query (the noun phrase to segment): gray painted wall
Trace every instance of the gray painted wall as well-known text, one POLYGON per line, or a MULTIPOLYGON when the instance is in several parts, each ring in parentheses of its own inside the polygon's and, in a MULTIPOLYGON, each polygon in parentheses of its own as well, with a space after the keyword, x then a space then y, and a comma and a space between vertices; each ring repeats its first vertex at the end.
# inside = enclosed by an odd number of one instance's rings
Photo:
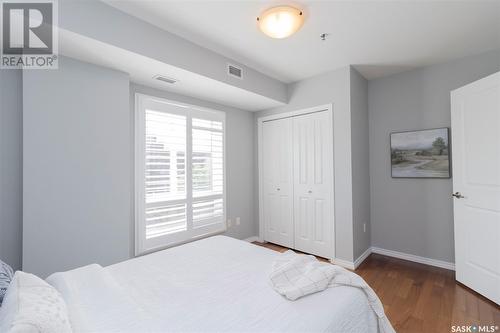
MULTIPOLYGON (((28 182, 25 187, 26 209, 30 211, 26 216, 27 229, 25 233, 27 250, 24 260, 26 270, 45 274, 55 270, 67 269, 95 261, 104 264, 128 258, 133 255, 134 236, 133 203, 133 131, 134 93, 138 92, 219 110, 226 112, 227 130, 227 193, 228 207, 227 216, 234 222, 236 217, 241 217, 241 225, 229 228, 226 235, 241 239, 256 235, 258 226, 254 219, 254 191, 253 164, 254 122, 253 113, 143 86, 131 84, 126 100, 122 98, 125 81, 129 86, 128 77, 124 74, 66 58, 61 58, 60 74, 31 71, 25 73, 25 95, 28 115, 25 120, 25 126, 37 127, 34 136, 32 128, 25 134, 28 138, 25 145, 26 163, 26 172, 32 174, 31 179, 43 172, 50 174, 62 165, 69 163, 83 165, 102 158, 94 155, 102 152, 88 151, 97 148, 87 146, 88 142, 84 142, 74 138, 81 151, 86 151, 86 156, 75 156, 57 148, 51 148, 49 152, 37 148, 65 144, 65 147, 76 143, 67 140, 63 143, 54 142, 55 137, 47 134, 63 131, 67 133, 95 133, 96 129, 91 122, 105 109, 113 111, 104 118, 115 134, 120 134, 120 155, 128 155, 129 161, 120 164, 120 183, 127 177, 122 193, 113 205, 117 206, 128 200, 122 217, 125 223, 120 222, 118 235, 108 238, 113 240, 113 253, 100 256, 108 251, 99 247, 82 256, 79 248, 71 247, 74 251, 60 257, 54 254, 62 246, 69 246, 67 242, 73 243, 74 234, 64 238, 58 243, 54 240, 53 230, 59 230, 60 224, 53 221, 53 212, 42 212, 43 222, 51 224, 39 233, 39 223, 34 230, 33 216, 39 213, 44 206, 51 207, 65 204, 56 195, 72 189, 59 189, 68 179, 61 179, 58 184, 47 186, 41 183, 46 177, 28 182), (105 95, 114 100, 114 108, 104 103, 89 115, 88 107, 103 99, 105 95), (80 111, 80 123, 70 123, 78 117, 60 118, 62 110, 80 111), (77 93, 61 87, 76 81, 82 90, 77 93), (39 253, 38 248, 48 244, 58 244, 39 253), (36 160, 42 156, 47 163, 41 168, 36 160), (37 84, 41 79, 46 83, 40 91, 37 84), (59 151, 59 156, 48 156, 55 150, 59 151), (50 262, 39 259, 43 256, 52 258, 50 262), (122 121, 111 119, 119 113, 122 121), (41 105, 50 112, 40 113, 41 105), (117 111, 125 106, 129 113, 117 111), (103 87, 110 85, 112 91, 103 87), (37 201, 37 195, 44 200, 37 201), (38 119, 43 114, 45 119, 38 119)), ((0 167, 2 185, 1 190, 0 257, 17 269, 21 268, 22 254, 22 141, 23 133, 22 104, 23 96, 22 73, 17 71, 0 71, 2 86, 2 121, 0 167)), ((87 212, 70 226, 73 231, 73 224, 85 225, 85 229, 92 233, 97 233, 101 227, 81 220, 92 216, 106 214, 101 207, 93 207, 98 211, 87 212)), ((86 178, 88 185, 96 182, 90 178, 103 177, 97 164, 85 171, 81 166, 78 178, 86 178)), ((79 188, 79 197, 89 196, 96 190, 79 188)), ((72 219, 67 211, 65 216, 62 212, 56 219, 72 219)), ((78 238, 83 243, 89 240, 78 238)), ((114 162, 108 160, 108 166, 114 162)), ((118 228, 118 221, 113 222, 118 228)), ((80 233, 80 228, 74 231, 80 233)), ((101 198, 107 194, 100 194, 101 198)))
MULTIPOLYGON (((329 103, 334 103, 335 123, 336 236, 337 257, 346 260, 356 259, 366 248, 366 233, 360 232, 367 215, 366 196, 366 165, 370 166, 371 211, 367 223, 367 232, 373 246, 453 262, 453 227, 451 193, 451 180, 391 179, 388 155, 389 131, 450 126, 449 91, 500 70, 500 49, 483 54, 375 80, 368 82, 369 127, 369 162, 363 146, 366 134, 365 97, 366 81, 355 72, 345 68, 289 85, 289 105, 255 114, 145 87, 131 85, 131 90, 225 111, 227 115, 228 191, 228 218, 242 217, 242 224, 229 229, 227 235, 244 238, 258 234, 258 215, 255 119, 261 116, 329 103)), ((29 181, 25 185, 25 239, 30 240, 24 247, 27 270, 47 271, 54 270, 49 266, 59 261, 65 269, 93 262, 105 264, 128 258, 133 250, 132 188, 133 174, 133 111, 130 107, 129 81, 126 74, 63 58, 60 71, 30 71, 25 73, 25 111, 29 114, 24 118, 25 175, 29 181), (102 147, 103 137, 114 142, 113 155, 102 147), (68 233, 55 235, 48 225, 66 228, 68 233), (77 256, 81 248, 85 248, 85 259, 77 256), (61 244, 65 251, 61 254, 54 244, 61 244), (112 203, 111 207, 127 207, 113 210, 102 202, 112 203), (65 211, 46 210, 47 207, 58 207, 65 211), (93 160, 102 161, 106 167, 96 165, 93 160), (106 234, 105 241, 95 242, 99 237, 106 234), (57 152, 65 152, 65 159, 61 159, 57 152), (106 130, 111 128, 114 136, 110 137, 106 130), (106 183, 98 188, 89 185, 106 183), (100 235, 89 230, 103 231, 100 235), (99 200, 86 200, 97 196, 99 200)), ((19 72, 2 70, 0 74, 1 91, 0 176, 0 257, 18 269, 21 261, 21 220, 22 111, 22 79, 19 72)))
POLYGON ((254 122, 253 113, 177 94, 163 91, 139 85, 131 84, 131 112, 134 113, 135 101, 134 103, 135 93, 140 93, 217 110, 222 111, 226 113, 226 166, 227 218, 233 220, 233 226, 226 231, 226 235, 241 239, 255 236, 258 232, 258 224, 255 219, 254 212, 254 180, 253 176, 254 158, 253 152, 254 138, 254 122), (236 216, 241 218, 241 224, 238 226, 234 225, 236 216))
POLYGON ((353 234, 354 261, 358 258, 371 246, 370 227, 370 192, 369 137, 368 92, 368 85, 367 80, 351 67, 350 74, 350 99, 351 121, 352 172, 353 234))
POLYGON ((450 91, 500 70, 500 49, 488 53, 398 74, 369 82, 370 153, 371 203, 372 245, 377 247, 450 262, 454 262, 453 216, 451 195, 452 191, 452 179, 391 179, 390 168, 389 132, 450 126, 450 91))
POLYGON ((52 272, 70 269, 92 263, 107 265, 127 259, 132 252, 130 245, 130 231, 132 199, 131 166, 131 116, 129 106, 129 79, 127 74, 66 58, 60 58, 59 70, 23 71, 24 130, 23 135, 24 172, 23 197, 23 269, 43 277, 52 272))
POLYGON ((286 84, 269 76, 198 45, 160 28, 123 12, 100 1, 59 0, 59 26, 63 29, 121 48, 212 79, 253 92, 279 102, 286 102, 286 84), (226 68, 228 63, 240 66, 244 72, 244 81, 227 75, 226 68))
MULTIPOLYGON (((334 71, 289 85, 289 104, 276 108, 255 113, 255 119, 263 116, 302 109, 325 104, 333 103, 334 123, 334 142, 332 147, 334 151, 335 183, 335 240, 336 258, 353 261, 352 192, 351 145, 351 121, 349 92, 350 88, 350 68, 347 67, 334 71)), ((258 177, 255 177, 256 181, 255 189, 258 188, 258 177)))
POLYGON ((22 74, 20 70, 0 70, 0 259, 6 262, 15 269, 20 269, 21 265, 22 237, 22 74))

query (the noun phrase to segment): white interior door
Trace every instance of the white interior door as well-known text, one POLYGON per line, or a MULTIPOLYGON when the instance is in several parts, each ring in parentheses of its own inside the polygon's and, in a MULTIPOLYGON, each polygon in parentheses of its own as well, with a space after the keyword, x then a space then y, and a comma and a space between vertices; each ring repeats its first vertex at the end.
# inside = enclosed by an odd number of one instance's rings
POLYGON ((291 118, 287 118, 276 120, 263 122, 262 131, 263 163, 262 162, 263 188, 263 214, 265 230, 264 239, 267 241, 288 247, 294 247, 293 224, 293 186, 292 137, 291 118))
POLYGON ((333 194, 332 178, 333 174, 333 152, 332 125, 329 112, 322 111, 293 118, 294 205, 295 249, 327 258, 332 258, 333 250, 333 204, 332 200, 333 194))
POLYGON ((497 303, 500 304, 500 72, 451 92, 452 147, 455 238, 456 276, 457 280, 497 303))

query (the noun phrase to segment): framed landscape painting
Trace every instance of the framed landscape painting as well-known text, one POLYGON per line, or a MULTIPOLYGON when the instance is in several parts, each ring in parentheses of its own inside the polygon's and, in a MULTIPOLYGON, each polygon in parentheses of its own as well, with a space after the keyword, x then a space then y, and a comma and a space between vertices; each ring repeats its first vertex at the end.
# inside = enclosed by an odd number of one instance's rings
POLYGON ((437 129, 390 133, 391 162, 391 174, 393 178, 450 178, 450 166, 449 157, 450 153, 449 144, 449 128, 439 128, 437 129))

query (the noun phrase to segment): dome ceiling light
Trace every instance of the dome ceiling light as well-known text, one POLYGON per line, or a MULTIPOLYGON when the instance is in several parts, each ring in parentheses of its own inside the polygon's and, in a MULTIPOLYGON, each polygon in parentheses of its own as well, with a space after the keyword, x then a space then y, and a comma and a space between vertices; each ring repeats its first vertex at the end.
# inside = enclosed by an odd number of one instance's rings
POLYGON ((266 10, 257 18, 260 30, 269 37, 278 39, 285 38, 290 36, 300 29, 304 21, 304 16, 301 10, 290 6, 276 6, 278 7, 273 7, 266 10))

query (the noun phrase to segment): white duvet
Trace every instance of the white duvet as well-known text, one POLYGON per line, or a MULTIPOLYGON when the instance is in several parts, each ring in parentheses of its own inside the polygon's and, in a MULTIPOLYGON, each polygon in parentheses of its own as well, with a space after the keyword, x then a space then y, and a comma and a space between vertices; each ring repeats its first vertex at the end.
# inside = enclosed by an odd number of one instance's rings
POLYGON ((278 257, 279 253, 241 241, 222 236, 216 236, 105 267, 91 265, 67 272, 54 274, 46 280, 59 290, 67 303, 73 330, 77 332, 274 332, 378 332, 378 320, 371 308, 363 291, 357 288, 340 286, 293 301, 288 300, 274 291, 270 284, 269 276, 274 262, 278 257))

